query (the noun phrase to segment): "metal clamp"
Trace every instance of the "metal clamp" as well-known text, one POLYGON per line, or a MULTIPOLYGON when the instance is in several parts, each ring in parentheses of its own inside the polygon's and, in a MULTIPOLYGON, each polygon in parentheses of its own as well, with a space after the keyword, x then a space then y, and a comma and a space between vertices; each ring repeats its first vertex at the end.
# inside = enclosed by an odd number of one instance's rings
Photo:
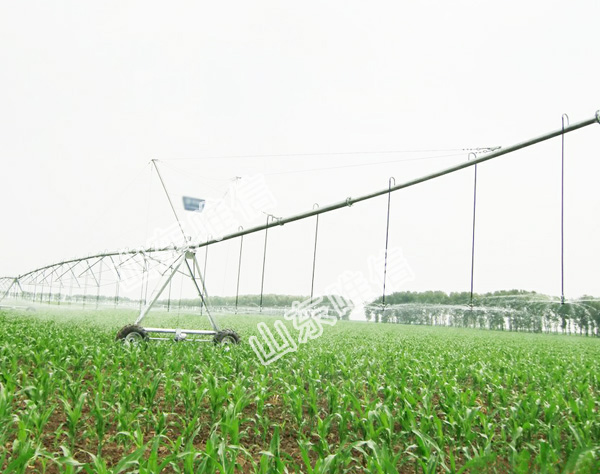
POLYGON ((267 226, 270 220, 272 224, 277 225, 283 225, 283 219, 284 218, 275 216, 272 214, 267 214, 267 226))

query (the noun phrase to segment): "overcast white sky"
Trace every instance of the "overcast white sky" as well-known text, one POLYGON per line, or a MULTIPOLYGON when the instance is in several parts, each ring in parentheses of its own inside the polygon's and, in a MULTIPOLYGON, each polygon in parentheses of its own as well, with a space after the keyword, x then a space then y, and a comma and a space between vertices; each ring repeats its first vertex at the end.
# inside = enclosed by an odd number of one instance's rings
MULTIPOLYGON (((390 176, 401 182, 468 159, 464 148, 507 145, 559 128, 563 112, 574 122, 592 117, 600 105, 598 42, 599 1, 352 1, 169 2, 131 1, 0 2, 0 212, 0 275, 16 275, 56 261, 102 251, 142 245, 156 230, 171 226, 173 219, 148 160, 157 158, 178 207, 181 194, 219 199, 235 176, 263 174, 278 204, 271 212, 283 216, 386 187, 390 176), (411 150, 455 150, 438 152, 333 154, 343 152, 407 151, 411 150), (208 158, 234 155, 261 155, 254 158, 208 158), (455 156, 408 161, 442 155, 455 156)), ((521 288, 557 295, 560 291, 560 138, 480 166, 475 291, 521 288)), ((391 246, 401 248, 416 278, 402 289, 460 291, 469 290, 472 195, 472 169, 392 195, 391 246)), ((566 136, 566 295, 600 294, 599 212, 600 124, 566 136)), ((344 271, 367 272, 367 259, 384 248, 386 198, 322 216, 315 291, 323 291, 344 271)), ((274 229, 270 234, 265 293, 309 294, 314 220, 274 229)), ((235 288, 238 242, 232 240, 211 251, 207 278, 210 294, 232 294, 235 288)), ((247 237, 241 293, 257 293, 260 285, 262 235, 247 237)))

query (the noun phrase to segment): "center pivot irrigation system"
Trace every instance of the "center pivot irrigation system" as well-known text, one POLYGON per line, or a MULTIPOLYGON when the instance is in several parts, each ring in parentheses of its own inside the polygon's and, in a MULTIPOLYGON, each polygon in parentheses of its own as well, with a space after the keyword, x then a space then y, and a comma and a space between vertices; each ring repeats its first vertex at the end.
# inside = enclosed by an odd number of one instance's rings
MULTIPOLYGON (((115 301, 118 305, 119 285, 124 281, 123 274, 128 267, 135 267, 138 271, 147 272, 149 264, 153 262, 160 268, 161 276, 152 295, 140 309, 139 315, 133 324, 127 325, 118 332, 117 339, 128 343, 147 339, 185 341, 213 341, 220 344, 235 344, 241 340, 235 331, 220 328, 210 312, 204 278, 196 254, 197 249, 224 241, 263 231, 267 232, 269 228, 283 225, 329 212, 384 195, 388 195, 388 226, 386 230, 386 242, 382 304, 385 308, 385 272, 387 268, 387 240, 389 228, 389 196, 393 192, 471 167, 475 168, 475 196, 477 165, 484 162, 559 136, 563 136, 563 153, 564 149, 564 134, 600 122, 600 109, 593 117, 573 124, 565 124, 563 115, 563 128, 514 145, 493 150, 480 157, 475 156, 463 163, 399 184, 391 179, 387 188, 354 198, 349 197, 342 201, 323 207, 317 207, 305 212, 285 218, 268 218, 265 224, 228 234, 219 239, 212 239, 196 244, 119 252, 109 252, 61 262, 36 269, 17 277, 0 277, 0 304, 8 295, 19 296, 31 295, 33 302, 50 302, 54 296, 59 305, 68 280, 70 284, 70 295, 75 284, 81 289, 80 279, 85 275, 86 283, 91 276, 97 284, 96 307, 99 301, 103 275, 108 267, 117 278, 115 301), (174 329, 142 326, 143 321, 166 289, 176 275, 182 275, 191 280, 200 298, 212 330, 174 329), (158 253, 172 256, 167 263, 155 257, 158 253), (58 298, 51 291, 57 284, 59 288, 58 298), (34 287, 32 292, 23 291, 25 286, 34 287), (44 287, 49 288, 49 293, 44 293, 44 287)), ((188 242, 155 160, 152 160, 160 181, 186 242, 188 242)), ((475 208, 473 218, 473 245, 471 273, 471 296, 473 293, 473 264, 475 217, 475 208)), ((564 284, 560 301, 564 304, 564 284)), ((83 301, 84 306, 88 300, 84 296, 83 301)))

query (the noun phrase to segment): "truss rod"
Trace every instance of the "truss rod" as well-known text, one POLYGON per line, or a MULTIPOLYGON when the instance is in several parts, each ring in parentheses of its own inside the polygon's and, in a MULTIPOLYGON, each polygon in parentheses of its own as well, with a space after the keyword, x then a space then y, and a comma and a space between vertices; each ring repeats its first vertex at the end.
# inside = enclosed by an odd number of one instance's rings
POLYGON ((7 296, 15 284, 18 284, 18 279, 16 278, 14 278, 10 283, 7 288, 5 292, 1 295, 0 300, 0 302, 7 296))

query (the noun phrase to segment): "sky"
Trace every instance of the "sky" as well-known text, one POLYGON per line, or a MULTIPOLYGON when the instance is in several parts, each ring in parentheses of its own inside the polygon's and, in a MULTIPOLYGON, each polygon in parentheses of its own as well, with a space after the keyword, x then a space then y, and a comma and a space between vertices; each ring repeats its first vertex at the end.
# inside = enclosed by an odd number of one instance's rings
MULTIPOLYGON (((15 276, 48 264, 104 251, 143 246, 172 229, 174 218, 151 161, 155 159, 180 218, 188 219, 180 203, 183 194, 215 203, 230 195, 242 179, 262 179, 272 199, 258 214, 232 222, 232 230, 264 222, 264 212, 283 217, 387 187, 390 176, 400 183, 467 160, 471 148, 507 146, 560 128, 565 112, 572 123, 593 117, 600 104, 597 28, 600 8, 598 1, 478 1, 347 1, 222 1, 0 2, 0 223, 0 275, 15 276)), ((560 295, 560 193, 561 139, 556 139, 478 166, 474 290, 480 292, 516 288, 560 295)), ((389 244, 399 259, 394 269, 403 272, 388 290, 470 290, 473 195, 473 168, 391 195, 389 244)), ((600 125, 593 125, 565 136, 565 289, 567 296, 600 295, 599 211, 600 125)), ((314 292, 323 294, 346 275, 364 274, 374 294, 379 291, 381 258, 385 243, 387 200, 386 196, 320 217, 314 292)), ((264 292, 308 295, 311 289, 315 218, 270 230, 264 292)), ((233 240, 211 247, 206 276, 209 294, 234 294, 240 241, 233 240)), ((264 233, 245 239, 241 294, 260 291, 264 233)), ((196 241, 208 237, 186 228, 196 241)))

